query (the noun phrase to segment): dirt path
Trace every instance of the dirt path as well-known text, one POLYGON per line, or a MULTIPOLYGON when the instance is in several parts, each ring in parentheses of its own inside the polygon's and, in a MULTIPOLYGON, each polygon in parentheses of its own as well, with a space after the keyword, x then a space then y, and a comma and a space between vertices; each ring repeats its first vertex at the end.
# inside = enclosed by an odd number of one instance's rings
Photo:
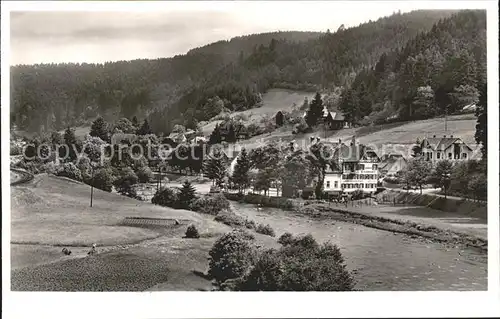
POLYGON ((462 249, 458 247, 442 245, 429 239, 370 228, 359 225, 327 219, 316 219, 311 217, 298 215, 278 209, 265 208, 257 209, 254 205, 232 202, 233 207, 236 213, 260 223, 270 224, 279 236, 285 232, 290 232, 294 234, 302 234, 311 233, 319 242, 330 241, 339 246, 345 257, 349 269, 353 272, 358 283, 356 288, 364 290, 487 290, 487 255, 471 249, 462 249))

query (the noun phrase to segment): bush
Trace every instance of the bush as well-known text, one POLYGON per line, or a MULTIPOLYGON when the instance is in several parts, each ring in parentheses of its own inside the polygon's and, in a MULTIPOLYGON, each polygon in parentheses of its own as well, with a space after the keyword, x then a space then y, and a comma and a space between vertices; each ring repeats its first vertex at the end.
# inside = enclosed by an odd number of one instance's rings
MULTIPOLYGON (((280 208, 286 210, 290 210, 294 208, 293 202, 289 199, 282 197, 269 197, 257 194, 250 193, 241 198, 242 197, 233 197, 237 200, 239 200, 235 198, 240 198, 246 203, 254 204, 256 205, 260 205, 264 207, 269 207, 280 208)), ((229 197, 229 194, 225 195, 229 197)))
POLYGON ((215 221, 220 222, 232 227, 246 227, 246 220, 241 217, 237 215, 233 212, 229 210, 224 210, 220 212, 219 212, 214 219, 215 221))
POLYGON ((329 243, 324 244, 320 246, 310 235, 298 238, 288 235, 282 235, 279 239, 286 238, 290 243, 277 250, 268 250, 262 253, 253 267, 238 283, 236 290, 255 291, 349 291, 354 289, 354 281, 351 275, 346 269, 342 255, 338 247, 329 243))
POLYGON ((230 204, 228 200, 221 194, 210 194, 204 196, 197 199, 191 204, 190 208, 195 211, 205 214, 213 215, 217 215, 220 211, 225 210, 230 210, 230 204))
POLYGON ((356 190, 352 192, 351 195, 352 200, 357 200, 366 198, 369 195, 366 193, 362 191, 364 190, 356 190))
POLYGON ((197 229, 194 225, 190 225, 187 229, 185 235, 186 238, 200 238, 200 237, 199 233, 197 229))
POLYGON ((401 184, 403 182, 400 178, 394 177, 386 177, 382 180, 385 181, 386 183, 393 184, 401 184))
POLYGON ((119 193, 128 197, 137 198, 137 194, 133 185, 137 184, 138 178, 134 171, 131 168, 127 167, 120 170, 119 173, 118 178, 115 179, 113 183, 119 193))
POLYGON ((147 166, 141 166, 143 167, 139 167, 136 172, 138 179, 140 183, 146 183, 150 182, 153 178, 153 173, 151 169, 147 166))
POLYGON ((170 188, 162 188, 156 192, 152 199, 152 203, 158 205, 167 207, 176 208, 178 207, 178 194, 177 190, 170 188))
POLYGON ((83 180, 81 172, 76 165, 70 162, 71 163, 66 163, 62 165, 57 169, 56 174, 58 176, 66 177, 74 180, 81 181, 83 180))
MULTIPOLYGON (((14 165, 14 166, 18 168, 23 169, 35 175, 40 173, 43 172, 43 168, 41 163, 33 161, 27 161, 23 159, 14 165)), ((59 168, 57 166, 56 173, 59 168)))
POLYGON ((248 220, 248 218, 245 222, 245 227, 248 229, 256 229, 256 223, 252 220, 248 220))
POLYGON ((107 168, 101 168, 95 171, 94 174, 93 179, 91 178, 89 182, 90 185, 97 188, 111 193, 114 179, 113 171, 109 167, 107 168))
POLYGON ((256 232, 262 234, 267 235, 273 237, 275 237, 275 233, 273 229, 270 225, 259 224, 256 229, 256 232))
POLYGON ((233 231, 224 235, 215 242, 209 253, 209 274, 219 285, 225 282, 226 280, 238 278, 244 275, 252 265, 255 260, 256 254, 255 248, 252 242, 252 238, 246 233, 242 231, 233 231))
POLYGON ((292 234, 288 232, 286 232, 279 237, 278 242, 280 244, 284 246, 292 244, 294 238, 292 234))
POLYGON ((311 190, 303 190, 301 193, 301 198, 304 199, 308 199, 313 195, 313 191, 311 190))

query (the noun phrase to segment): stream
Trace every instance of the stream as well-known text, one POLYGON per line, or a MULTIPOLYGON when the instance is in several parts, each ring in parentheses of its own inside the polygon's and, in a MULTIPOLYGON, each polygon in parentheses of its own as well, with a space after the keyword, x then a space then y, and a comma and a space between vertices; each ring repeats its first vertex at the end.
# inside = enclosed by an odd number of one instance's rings
POLYGON ((413 291, 428 290, 452 291, 463 290, 487 290, 487 255, 471 249, 451 248, 424 238, 414 238, 403 234, 386 231, 334 220, 324 220, 320 221, 306 216, 298 216, 284 210, 272 208, 258 208, 254 205, 232 202, 234 213, 259 223, 269 224, 275 230, 277 238, 285 232, 289 232, 295 235, 311 233, 318 242, 329 241, 339 246, 346 261, 347 268, 352 272, 357 283, 356 288, 362 290, 374 291, 401 290, 413 291))

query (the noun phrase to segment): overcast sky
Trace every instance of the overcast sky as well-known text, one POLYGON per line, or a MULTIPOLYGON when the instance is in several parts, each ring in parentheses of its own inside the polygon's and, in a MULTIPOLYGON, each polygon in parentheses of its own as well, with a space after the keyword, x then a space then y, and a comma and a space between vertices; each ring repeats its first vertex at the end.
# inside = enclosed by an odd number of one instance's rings
POLYGON ((349 3, 329 2, 260 2, 254 3, 245 3, 224 2, 218 5, 202 3, 179 4, 163 3, 154 11, 142 7, 141 11, 131 12, 103 11, 71 12, 51 11, 11 12, 10 20, 11 32, 11 64, 25 64, 59 62, 99 62, 148 58, 168 57, 185 53, 192 48, 240 35, 273 31, 325 31, 330 28, 333 32, 342 24, 348 27, 389 15, 396 11, 407 12, 418 8, 415 3, 379 2, 366 3, 354 1, 349 3))

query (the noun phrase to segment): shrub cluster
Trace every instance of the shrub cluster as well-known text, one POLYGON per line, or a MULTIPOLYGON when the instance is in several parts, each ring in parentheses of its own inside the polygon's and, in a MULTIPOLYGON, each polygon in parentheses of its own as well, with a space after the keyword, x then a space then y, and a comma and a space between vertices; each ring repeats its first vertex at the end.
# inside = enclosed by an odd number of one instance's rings
POLYGON ((295 237, 289 233, 284 233, 278 241, 283 245, 279 250, 271 249, 260 252, 256 250, 251 238, 247 237, 241 232, 234 231, 221 237, 214 245, 210 252, 209 274, 216 280, 220 287, 232 290, 247 291, 349 291, 354 289, 354 280, 347 270, 341 253, 338 247, 329 243, 319 245, 311 235, 295 237))
POLYGON ((66 177, 74 180, 81 181, 83 180, 81 172, 79 168, 74 164, 70 162, 62 164, 58 169, 57 167, 56 175, 66 177))
POLYGON ((178 192, 176 189, 172 188, 164 187, 166 188, 162 188, 156 192, 152 199, 152 203, 158 205, 167 207, 176 208, 178 207, 178 192))
POLYGON ((275 237, 275 233, 273 229, 269 224, 265 225, 263 224, 259 224, 256 228, 256 232, 262 234, 267 235, 273 237, 275 237))
POLYGON ((230 210, 230 204, 228 200, 221 194, 209 194, 202 197, 195 199, 192 203, 190 207, 193 211, 199 212, 204 214, 215 215, 224 210, 230 210))
POLYGON ((220 222, 232 227, 246 227, 247 224, 245 219, 237 215, 233 212, 229 210, 223 210, 218 213, 214 219, 215 221, 220 222))
POLYGON ((289 199, 282 197, 269 197, 257 194, 250 193, 244 196, 242 200, 247 203, 259 205, 266 207, 270 207, 279 208, 287 210, 290 210, 294 208, 293 202, 289 199))
POLYGON ((252 243, 253 237, 241 230, 235 230, 224 235, 215 242, 209 253, 209 274, 219 285, 228 280, 242 277, 248 270, 255 261, 256 253, 254 244, 252 243))
POLYGON ((262 253, 253 267, 238 283, 237 290, 250 291, 349 291, 354 289, 354 281, 351 275, 347 270, 341 253, 338 247, 329 243, 319 245, 310 234, 299 238, 290 237, 288 243, 278 250, 267 250, 262 253))

